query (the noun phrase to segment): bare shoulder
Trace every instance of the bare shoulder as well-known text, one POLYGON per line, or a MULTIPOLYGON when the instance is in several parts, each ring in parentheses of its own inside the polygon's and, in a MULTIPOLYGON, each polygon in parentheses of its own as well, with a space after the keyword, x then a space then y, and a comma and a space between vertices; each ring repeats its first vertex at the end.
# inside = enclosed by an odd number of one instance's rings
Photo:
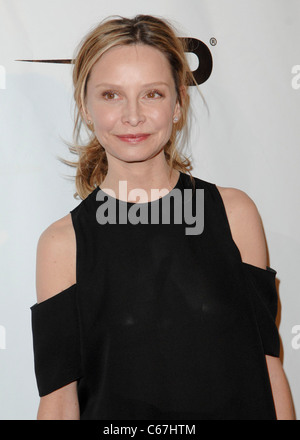
POLYGON ((251 214, 257 216, 258 212, 257 208, 253 200, 243 191, 239 189, 235 188, 227 187, 223 187, 217 186, 223 200, 227 214, 231 214, 244 213, 251 214))
POLYGON ((241 254, 242 261, 265 269, 267 264, 267 252, 265 236, 262 221, 259 212, 255 203, 244 191, 234 188, 227 188, 217 186, 224 204, 230 227, 232 236, 241 254))
POLYGON ((36 286, 38 303, 56 294, 69 287, 76 282, 76 239, 71 217, 71 213, 56 221, 44 230, 39 238, 37 248, 36 271, 36 286))

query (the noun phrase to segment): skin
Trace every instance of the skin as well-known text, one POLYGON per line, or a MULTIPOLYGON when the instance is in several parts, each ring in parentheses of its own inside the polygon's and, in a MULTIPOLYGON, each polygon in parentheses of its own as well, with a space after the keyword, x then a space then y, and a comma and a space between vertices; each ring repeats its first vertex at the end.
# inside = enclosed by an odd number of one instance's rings
MULTIPOLYGON (((164 156, 163 148, 170 135, 174 116, 180 117, 180 109, 170 68, 164 55, 154 48, 139 45, 113 48, 102 56, 92 69, 87 88, 87 93, 83 117, 92 121, 95 133, 106 150, 108 161, 108 173, 100 187, 112 189, 118 198, 118 180, 127 180, 128 193, 132 188, 141 188, 145 190, 148 198, 139 202, 151 200, 151 188, 167 188, 171 190, 176 184, 179 173, 175 170, 169 178, 169 169, 164 156), (117 136, 129 133, 146 133, 150 135, 141 142, 127 143, 117 136)), ((37 299, 40 303, 76 283, 76 241, 70 213, 50 225, 42 234, 38 243, 36 277, 37 299)), ((262 223, 254 202, 242 191, 232 188, 218 188, 224 202, 233 238, 241 254, 242 261, 266 269, 267 261, 267 253, 262 223)), ((41 398, 38 413, 38 419, 79 419, 79 408, 76 382, 73 382, 41 398)), ((266 360, 278 419, 295 420, 293 405, 288 383, 279 358, 266 356, 266 360)))
MULTIPOLYGON (((256 206, 252 199, 245 192, 232 188, 224 188, 218 187, 224 203, 233 239, 235 242, 240 252, 242 261, 264 269, 268 264, 268 260, 266 243, 262 221, 256 206)), ((279 420, 296 420, 295 412, 291 392, 280 358, 273 357, 266 354, 266 362, 269 374, 277 418, 279 420)))
POLYGON ((160 51, 149 46, 141 45, 115 47, 105 53, 93 67, 87 87, 86 107, 83 112, 85 119, 93 121, 94 131, 101 144, 105 148, 108 162, 108 173, 100 188, 111 188, 119 199, 118 180, 127 180, 128 193, 134 188, 143 188, 148 195, 139 202, 151 200, 151 188, 165 188, 172 189, 178 178, 179 172, 174 172, 172 178, 168 177, 169 169, 164 156, 164 146, 170 137, 172 129, 174 116, 180 118, 180 107, 177 101, 177 95, 170 67, 166 58, 160 51), (140 143, 132 144, 119 139, 117 135, 143 133, 149 134, 148 139, 140 143))

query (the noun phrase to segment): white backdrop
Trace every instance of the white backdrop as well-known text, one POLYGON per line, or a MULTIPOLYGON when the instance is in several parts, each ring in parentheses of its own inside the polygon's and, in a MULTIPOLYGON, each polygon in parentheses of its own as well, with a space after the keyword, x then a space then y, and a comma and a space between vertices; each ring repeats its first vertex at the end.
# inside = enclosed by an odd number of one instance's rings
POLYGON ((182 35, 200 39, 210 48, 214 63, 212 75, 201 87, 210 111, 209 116, 199 96, 192 89, 193 125, 189 149, 193 157, 194 175, 222 186, 232 186, 243 190, 255 201, 263 220, 270 256, 270 265, 277 270, 280 310, 278 321, 282 344, 283 363, 291 387, 298 419, 300 415, 300 300, 298 282, 300 239, 299 174, 300 168, 299 135, 300 67, 299 43, 300 33, 300 0, 150 0, 109 0, 0 0, 0 183, 1 191, 0 226, 1 273, 0 300, 0 419, 35 419, 39 399, 34 376, 30 314, 30 306, 36 301, 35 282, 35 258, 37 241, 42 231, 52 222, 65 215, 79 203, 73 197, 74 183, 64 177, 75 172, 57 161, 56 155, 70 157, 63 140, 71 141, 73 121, 71 65, 26 63, 15 61, 19 59, 71 59, 75 48, 83 36, 97 23, 108 15, 116 14, 130 17, 139 13, 150 13, 172 20, 182 35), (217 38, 217 45, 210 46, 211 37, 217 38))

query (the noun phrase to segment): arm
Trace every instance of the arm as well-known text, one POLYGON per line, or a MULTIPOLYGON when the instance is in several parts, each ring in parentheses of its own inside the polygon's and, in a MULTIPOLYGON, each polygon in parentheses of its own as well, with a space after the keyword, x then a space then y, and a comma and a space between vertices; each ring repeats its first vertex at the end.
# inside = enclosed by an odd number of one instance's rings
MULTIPOLYGON (((222 197, 230 226, 232 236, 241 254, 242 261, 266 270, 267 262, 267 251, 262 222, 255 204, 244 192, 231 188, 218 188, 222 197)), ((290 389, 280 359, 272 356, 266 355, 266 359, 277 417, 278 420, 295 420, 295 414, 290 389)))
MULTIPOLYGON (((70 214, 49 226, 42 234, 39 240, 37 248, 36 277, 37 302, 39 303, 57 294, 72 285, 76 282, 76 242, 70 214)), ((77 393, 77 382, 75 381, 45 396, 41 397, 37 418, 40 420, 70 420, 79 419, 79 407, 77 393)))
POLYGON ((80 416, 79 410, 79 406, 77 392, 77 382, 73 382, 45 396, 41 397, 37 416, 37 420, 79 420, 80 416))
POLYGON ((292 398, 288 382, 281 363, 280 358, 273 357, 267 355, 266 359, 271 385, 275 406, 278 421, 279 420, 296 420, 295 412, 292 400, 292 398))

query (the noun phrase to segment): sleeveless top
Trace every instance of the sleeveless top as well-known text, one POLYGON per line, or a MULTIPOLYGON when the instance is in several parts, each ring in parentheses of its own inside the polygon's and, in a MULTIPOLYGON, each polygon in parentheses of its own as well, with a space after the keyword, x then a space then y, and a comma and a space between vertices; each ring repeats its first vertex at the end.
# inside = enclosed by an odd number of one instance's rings
POLYGON ((35 370, 39 395, 44 396, 73 381, 77 381, 77 387, 81 419, 108 420, 243 420, 276 419, 276 415, 265 358, 265 354, 279 357, 279 337, 275 321, 277 310, 276 271, 268 267, 264 269, 242 262, 239 251, 232 237, 223 201, 216 185, 194 177, 195 186, 194 191, 189 175, 180 172, 179 180, 171 192, 159 199, 146 203, 128 203, 112 197, 98 187, 71 212, 76 239, 76 284, 48 299, 31 307, 35 370), (198 221, 198 233, 193 233, 188 208, 179 223, 177 213, 184 213, 187 205, 198 221), (117 213, 106 224, 102 217, 109 200, 117 213), (164 221, 162 205, 170 202, 170 218, 164 221), (133 218, 145 216, 148 207, 148 222, 133 222, 133 218), (159 208, 159 221, 151 221, 150 214, 159 208), (172 195, 183 195, 179 204, 172 195), (124 222, 124 211, 132 221, 124 222))

